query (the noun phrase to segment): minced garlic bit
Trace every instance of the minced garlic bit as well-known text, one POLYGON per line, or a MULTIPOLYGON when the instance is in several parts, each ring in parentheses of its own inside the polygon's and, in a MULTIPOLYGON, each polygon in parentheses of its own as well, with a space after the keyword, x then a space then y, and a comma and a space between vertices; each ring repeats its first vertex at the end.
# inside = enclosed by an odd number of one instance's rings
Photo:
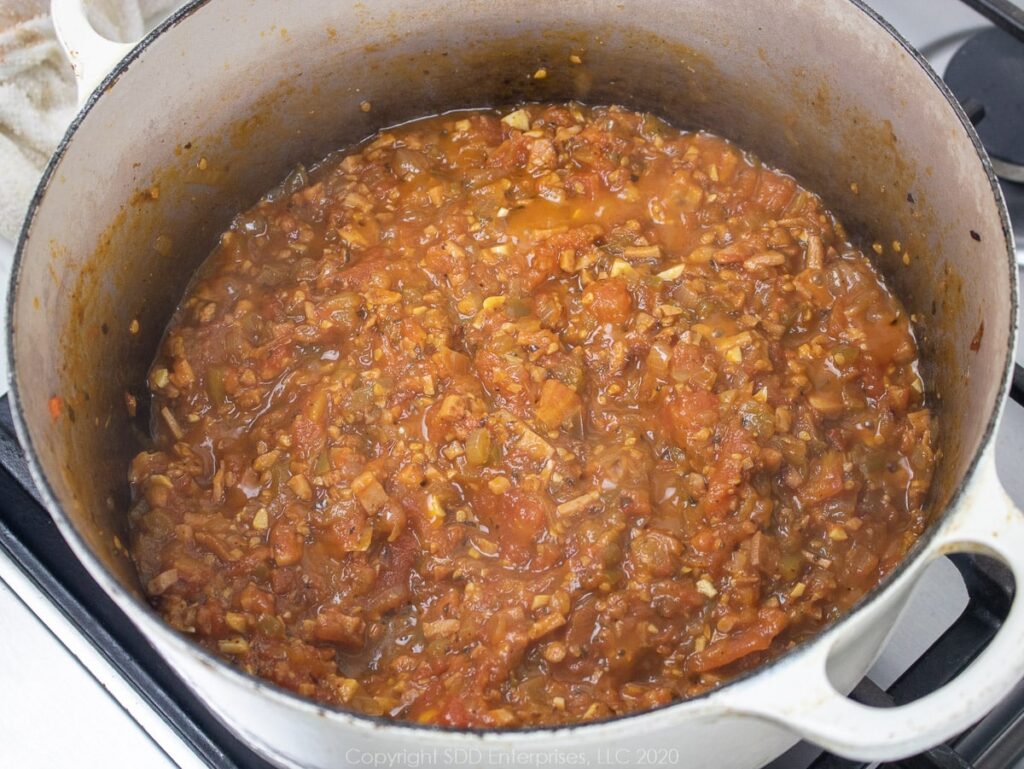
POLYGON ((718 592, 710 581, 706 579, 701 579, 696 581, 696 587, 699 593, 708 598, 715 598, 718 594, 718 592))
POLYGON ((262 506, 256 513, 253 518, 252 524, 254 529, 261 530, 268 528, 269 522, 268 510, 262 506))
POLYGON ((845 529, 840 526, 834 526, 829 529, 829 538, 836 541, 843 541, 848 539, 848 535, 845 529))

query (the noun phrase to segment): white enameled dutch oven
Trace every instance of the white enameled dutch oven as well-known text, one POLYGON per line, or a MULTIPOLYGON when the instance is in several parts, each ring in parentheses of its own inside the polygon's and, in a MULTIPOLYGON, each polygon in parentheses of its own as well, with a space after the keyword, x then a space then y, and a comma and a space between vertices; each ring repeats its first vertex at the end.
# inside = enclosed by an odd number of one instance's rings
POLYGON ((451 0, 441 6, 424 0, 197 0, 136 45, 113 44, 91 31, 78 0, 54 0, 55 23, 79 76, 85 103, 45 173, 21 234, 9 301, 11 385, 18 431, 36 480, 56 523, 88 570, 215 713, 258 752, 281 766, 459 765, 672 765, 721 769, 760 766, 802 737, 844 756, 890 760, 926 749, 973 723, 1024 675, 1024 605, 1019 598, 989 648, 956 680, 912 704, 878 711, 844 697, 873 662, 924 567, 946 552, 978 552, 999 558, 1024 580, 1024 522, 995 479, 992 444, 1007 387, 1015 338, 1016 274, 1006 212, 990 165, 963 113, 918 54, 858 0, 451 0), (908 266, 888 248, 876 261, 916 320, 929 393, 941 425, 931 527, 903 563, 844 618, 809 643, 703 697, 635 715, 563 729, 465 731, 398 724, 323 707, 235 670, 171 629, 147 606, 123 547, 127 465, 147 427, 144 407, 133 420, 125 408, 126 391, 144 403, 145 374, 163 329, 190 276, 235 212, 250 205, 299 161, 307 164, 386 125, 457 107, 572 98, 653 111, 681 127, 704 127, 736 141, 818 191, 854 232, 886 244, 898 238, 913 256, 908 266), (59 418, 49 413, 52 396, 64 399, 59 418), (542 65, 550 74, 542 81, 527 77, 542 65), (583 57, 583 66, 567 66, 571 52, 583 57))

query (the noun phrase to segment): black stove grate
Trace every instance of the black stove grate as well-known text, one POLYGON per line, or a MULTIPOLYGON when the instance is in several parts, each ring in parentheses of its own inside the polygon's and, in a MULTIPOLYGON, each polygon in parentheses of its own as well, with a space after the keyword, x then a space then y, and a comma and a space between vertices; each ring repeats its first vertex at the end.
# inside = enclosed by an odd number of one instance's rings
MULTIPOLYGON (((214 769, 272 769, 267 763, 224 728, 159 656, 78 562, 38 500, 12 426, 6 396, 0 400, 0 549, 14 561, 180 736, 204 762, 214 769)), ((998 629, 1012 598, 1012 583, 1003 567, 964 554, 952 558, 963 576, 971 598, 963 614, 914 665, 885 692, 865 678, 850 696, 865 704, 884 707, 916 699, 955 677, 981 652, 998 629)), ((969 731, 946 744, 918 756, 884 766, 890 769, 1011 769, 1024 758, 1024 682, 1001 705, 969 731)), ((815 760, 811 769, 867 769, 874 764, 850 761, 825 753, 815 760)), ((1024 368, 1016 366, 1011 397, 1024 406, 1024 368)), ((771 765, 781 769, 787 767, 785 756, 771 765)))

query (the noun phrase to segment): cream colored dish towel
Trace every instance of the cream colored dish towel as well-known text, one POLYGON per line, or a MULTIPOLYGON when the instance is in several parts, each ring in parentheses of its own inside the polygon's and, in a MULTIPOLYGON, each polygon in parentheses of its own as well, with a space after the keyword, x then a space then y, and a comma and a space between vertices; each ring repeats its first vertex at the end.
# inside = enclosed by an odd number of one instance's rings
MULTIPOLYGON (((28 204, 44 167, 76 111, 76 90, 71 70, 53 33, 48 0, 0 0, 0 236, 13 241, 17 236, 28 204)), ((108 38, 123 41, 135 41, 183 0, 92 0, 89 6, 90 18, 97 31, 108 38)))

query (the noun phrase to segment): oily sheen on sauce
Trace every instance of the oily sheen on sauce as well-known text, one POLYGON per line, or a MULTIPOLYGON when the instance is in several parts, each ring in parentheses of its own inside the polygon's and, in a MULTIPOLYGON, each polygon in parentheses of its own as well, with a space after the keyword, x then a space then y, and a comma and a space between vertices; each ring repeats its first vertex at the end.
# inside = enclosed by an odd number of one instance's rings
POLYGON ((131 551, 153 604, 167 622, 245 670, 317 700, 365 713, 424 723, 492 727, 574 723, 649 708, 707 690, 815 633, 846 610, 900 560, 926 525, 925 500, 934 463, 933 424, 917 368, 917 349, 906 312, 819 197, 718 136, 675 130, 652 116, 616 108, 528 104, 512 110, 450 113, 381 132, 360 147, 294 173, 233 223, 196 277, 171 323, 149 376, 154 418, 153 446, 132 461, 131 551))

